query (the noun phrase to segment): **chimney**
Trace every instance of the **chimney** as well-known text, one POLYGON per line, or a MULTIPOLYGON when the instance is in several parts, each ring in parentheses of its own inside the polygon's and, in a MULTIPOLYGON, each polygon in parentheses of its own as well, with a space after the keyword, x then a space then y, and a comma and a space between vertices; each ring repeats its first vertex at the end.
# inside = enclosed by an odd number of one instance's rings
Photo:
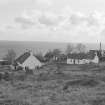
POLYGON ((30 50, 30 55, 33 56, 33 52, 34 51, 30 50))
POLYGON ((32 50, 26 49, 26 52, 30 53, 30 55, 34 55, 33 54, 32 50))

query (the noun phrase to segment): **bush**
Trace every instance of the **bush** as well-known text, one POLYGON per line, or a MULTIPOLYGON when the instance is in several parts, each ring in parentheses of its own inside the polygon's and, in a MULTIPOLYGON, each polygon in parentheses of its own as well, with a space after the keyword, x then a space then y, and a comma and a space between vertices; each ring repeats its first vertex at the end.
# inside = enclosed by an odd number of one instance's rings
POLYGON ((4 76, 3 77, 4 80, 9 81, 10 80, 10 76, 8 72, 5 72, 4 76))
POLYGON ((63 88, 63 90, 69 89, 67 88, 70 86, 77 86, 75 87, 81 86, 90 87, 94 87, 98 85, 99 83, 99 82, 93 79, 84 79, 86 80, 83 79, 81 80, 74 80, 67 82, 63 88))
POLYGON ((0 82, 3 78, 3 75, 4 74, 0 73, 0 82))
POLYGON ((24 72, 15 72, 13 76, 14 81, 15 80, 24 81, 26 78, 26 76, 24 72))
POLYGON ((19 71, 19 70, 23 70, 23 67, 19 66, 18 66, 16 70, 19 71))
POLYGON ((44 81, 48 80, 48 75, 45 73, 40 73, 37 78, 38 81, 44 81))
POLYGON ((104 99, 97 98, 91 101, 91 105, 105 105, 105 99, 103 98, 104 99))
POLYGON ((25 75, 18 75, 17 78, 17 80, 24 81, 26 77, 25 75))
POLYGON ((34 75, 33 70, 26 69, 25 72, 26 74, 30 74, 33 75, 33 73, 34 75))

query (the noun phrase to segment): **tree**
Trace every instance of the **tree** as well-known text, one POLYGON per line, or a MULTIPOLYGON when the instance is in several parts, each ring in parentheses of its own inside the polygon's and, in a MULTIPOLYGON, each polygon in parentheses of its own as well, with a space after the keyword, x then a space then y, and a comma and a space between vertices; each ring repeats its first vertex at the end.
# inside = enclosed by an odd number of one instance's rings
POLYGON ((58 49, 54 49, 53 52, 53 56, 56 56, 61 54, 61 51, 58 49))
POLYGON ((45 55, 44 57, 48 62, 52 57, 53 59, 53 52, 52 51, 48 51, 45 55))
POLYGON ((42 62, 44 62, 44 57, 42 53, 43 52, 38 52, 38 53, 34 55, 42 62))
POLYGON ((84 53, 86 50, 86 46, 84 44, 80 43, 78 44, 77 44, 76 48, 77 52, 82 53, 84 53))
POLYGON ((7 53, 3 59, 8 61, 9 64, 13 64, 16 57, 16 54, 14 50, 13 49, 9 49, 7 53))
POLYGON ((58 57, 61 53, 62 52, 58 49, 54 49, 53 52, 53 60, 58 61, 58 57))
POLYGON ((46 53, 44 57, 45 57, 47 61, 50 61, 51 58, 52 60, 52 58, 57 56, 60 55, 61 51, 59 49, 55 49, 52 51, 50 51, 46 53))
POLYGON ((65 52, 67 55, 72 53, 73 49, 74 51, 74 46, 72 44, 68 44, 65 52))

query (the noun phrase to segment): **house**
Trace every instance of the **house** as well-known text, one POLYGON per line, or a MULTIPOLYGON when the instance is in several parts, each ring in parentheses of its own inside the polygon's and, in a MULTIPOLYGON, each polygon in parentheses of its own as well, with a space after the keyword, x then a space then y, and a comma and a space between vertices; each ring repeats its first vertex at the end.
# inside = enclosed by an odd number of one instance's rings
POLYGON ((64 54, 60 54, 58 55, 53 57, 53 60, 57 62, 61 62, 59 63, 64 62, 65 62, 67 58, 68 57, 64 54))
POLYGON ((67 58, 67 64, 85 64, 86 62, 86 54, 82 53, 72 53, 74 54, 69 54, 67 58))
POLYGON ((22 55, 15 60, 17 61, 15 61, 17 65, 25 69, 25 68, 34 69, 37 67, 41 67, 43 65, 34 55, 31 51, 28 51, 26 52, 22 55))
POLYGON ((89 52, 87 53, 77 53, 69 54, 67 58, 67 64, 83 64, 96 63, 96 64, 99 63, 99 57, 97 53, 98 52, 93 52, 95 53, 91 52, 93 53, 89 52))

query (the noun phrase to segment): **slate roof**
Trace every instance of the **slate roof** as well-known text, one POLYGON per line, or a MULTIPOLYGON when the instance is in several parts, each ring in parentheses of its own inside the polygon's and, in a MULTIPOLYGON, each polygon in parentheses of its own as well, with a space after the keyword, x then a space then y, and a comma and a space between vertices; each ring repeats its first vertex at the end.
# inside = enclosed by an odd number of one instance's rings
POLYGON ((79 60, 86 59, 94 59, 95 55, 95 52, 90 52, 86 53, 76 53, 70 54, 69 53, 68 58, 75 59, 81 59, 79 60))
POLYGON ((87 59, 94 59, 94 58, 96 54, 95 52, 91 53, 93 52, 89 52, 88 54, 87 52, 87 59))
POLYGON ((41 62, 44 63, 46 61, 45 58, 41 58, 37 56, 33 55, 41 62))
POLYGON ((85 59, 87 58, 87 55, 82 53, 77 54, 79 53, 72 53, 74 54, 70 54, 69 53, 68 58, 75 59, 82 59, 80 60, 85 59))
MULTIPOLYGON (((31 55, 30 52, 31 51, 27 52, 26 52, 20 56, 15 60, 15 63, 20 62, 18 63, 23 64, 26 59, 31 55)), ((32 56, 36 57, 40 62, 45 62, 43 60, 34 55, 32 56)))
POLYGON ((25 60, 30 56, 30 52, 26 52, 23 54, 14 61, 21 63, 20 64, 24 63, 25 60))

